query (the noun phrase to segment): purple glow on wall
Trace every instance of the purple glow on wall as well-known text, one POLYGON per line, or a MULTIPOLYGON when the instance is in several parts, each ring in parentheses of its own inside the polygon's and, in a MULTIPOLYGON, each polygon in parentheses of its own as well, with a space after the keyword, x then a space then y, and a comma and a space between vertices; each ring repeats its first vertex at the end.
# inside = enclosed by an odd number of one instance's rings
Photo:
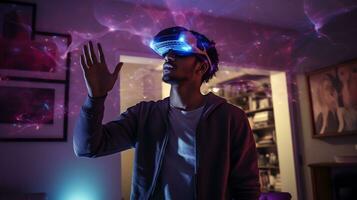
POLYGON ((50 89, 29 88, 13 87, 0 87, 0 96, 8 98, 4 99, 0 99, 0 110, 2 111, 0 114, 0 123, 9 123, 32 124, 34 123, 39 124, 52 124, 54 115, 54 90, 50 89))
MULTIPOLYGON (((166 27, 178 25, 201 32, 216 42, 216 46, 220 55, 221 65, 233 64, 240 67, 251 68, 259 68, 289 71, 289 72, 304 71, 303 65, 310 62, 318 62, 320 58, 311 57, 315 50, 309 46, 313 41, 324 44, 326 48, 341 48, 347 43, 340 38, 346 38, 344 34, 330 31, 331 27, 339 23, 338 19, 356 11, 357 3, 352 1, 328 0, 321 4, 321 0, 306 0, 301 3, 303 13, 308 21, 303 23, 302 28, 291 29, 287 28, 279 28, 268 25, 259 24, 254 21, 254 13, 247 13, 244 20, 223 19, 222 17, 239 9, 252 8, 253 12, 261 13, 266 9, 255 1, 223 1, 224 7, 217 8, 207 5, 207 1, 201 0, 196 1, 196 6, 190 6, 189 1, 169 0, 161 1, 160 6, 150 5, 141 0, 131 1, 102 0, 100 1, 92 1, 92 16, 103 28, 97 31, 88 31, 72 29, 68 31, 72 37, 72 43, 68 48, 56 42, 56 38, 49 39, 52 41, 31 42, 27 47, 41 51, 44 58, 55 60, 56 64, 63 62, 64 57, 69 51, 74 56, 71 69, 72 73, 80 69, 78 60, 82 45, 89 40, 98 41, 110 41, 110 45, 102 45, 108 58, 114 60, 108 62, 111 66, 115 64, 122 50, 132 46, 134 50, 155 56, 149 47, 149 42, 154 34, 166 27)), ((152 71, 148 70, 141 70, 136 73, 141 75, 130 79, 134 81, 152 71)), ((76 84, 83 84, 83 79, 75 79, 70 86, 76 88, 76 84)), ((76 115, 81 105, 75 105, 75 110, 70 110, 69 115, 76 115)), ((21 51, 28 52, 28 50, 17 48, 12 48, 13 52, 21 51)), ((145 92, 158 89, 153 86, 146 88, 145 92)), ((86 95, 86 91, 80 91, 79 97, 86 95)), ((355 30, 347 27, 346 32, 355 30)))

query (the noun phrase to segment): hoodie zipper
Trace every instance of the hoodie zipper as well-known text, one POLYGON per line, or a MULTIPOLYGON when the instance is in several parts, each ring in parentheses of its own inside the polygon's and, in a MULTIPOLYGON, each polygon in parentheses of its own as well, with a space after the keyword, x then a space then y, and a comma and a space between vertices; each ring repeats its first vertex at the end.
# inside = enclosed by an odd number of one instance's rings
POLYGON ((149 195, 147 199, 151 199, 153 196, 156 188, 158 176, 161 168, 162 162, 166 149, 168 139, 168 135, 166 131, 166 133, 164 139, 162 148, 160 152, 159 161, 159 162, 155 175, 154 173, 153 183, 149 193, 149 195))
POLYGON ((202 122, 204 111, 203 112, 200 117, 199 121, 196 128, 195 146, 195 155, 196 159, 195 160, 196 162, 194 180, 194 199, 197 200, 198 198, 198 184, 199 166, 199 154, 200 156, 199 149, 199 134, 201 129, 200 128, 202 122))
POLYGON ((195 200, 197 199, 198 191, 197 192, 198 188, 198 180, 197 182, 199 162, 198 159, 199 159, 198 146, 198 131, 196 131, 195 146, 195 154, 196 160, 195 164, 196 164, 195 168, 194 181, 194 198, 195 200))

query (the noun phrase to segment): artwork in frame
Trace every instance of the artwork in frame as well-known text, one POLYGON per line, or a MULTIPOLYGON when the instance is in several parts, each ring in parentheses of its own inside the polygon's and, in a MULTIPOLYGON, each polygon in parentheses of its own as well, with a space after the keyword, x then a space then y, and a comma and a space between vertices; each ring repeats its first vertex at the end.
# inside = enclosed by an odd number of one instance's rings
POLYGON ((68 84, 52 82, 24 80, 14 80, 9 79, 0 81, 0 141, 66 141, 67 137, 67 128, 68 118, 67 114, 68 106, 68 84))
POLYGON ((313 137, 321 137, 345 135, 357 134, 357 59, 327 67, 307 74, 311 109, 313 120, 313 137))
POLYGON ((0 59, 0 77, 21 77, 39 79, 56 80, 64 82, 69 79, 70 53, 68 52, 68 48, 71 42, 71 36, 68 34, 53 33, 45 32, 35 32, 35 40, 20 43, 18 42, 12 43, 6 47, 4 59, 0 59))
POLYGON ((36 4, 32 3, 12 1, 2 0, 4 1, 0 1, 0 38, 8 40, 30 40, 34 38, 34 34, 36 18, 36 4))

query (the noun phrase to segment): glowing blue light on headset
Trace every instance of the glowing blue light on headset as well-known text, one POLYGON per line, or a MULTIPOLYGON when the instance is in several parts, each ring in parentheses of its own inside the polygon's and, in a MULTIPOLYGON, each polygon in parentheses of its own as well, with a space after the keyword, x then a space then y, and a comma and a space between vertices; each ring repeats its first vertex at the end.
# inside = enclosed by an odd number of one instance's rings
MULTIPOLYGON (((185 54, 195 53, 198 54, 205 56, 206 59, 209 65, 211 70, 212 70, 212 66, 211 61, 207 53, 205 47, 203 51, 197 47, 197 38, 189 31, 183 31, 178 38, 174 39, 176 37, 170 37, 171 39, 161 41, 157 41, 153 40, 150 43, 150 48, 154 50, 157 54, 163 57, 169 50, 171 50, 185 54)), ((174 36, 176 35, 171 35, 174 36)))

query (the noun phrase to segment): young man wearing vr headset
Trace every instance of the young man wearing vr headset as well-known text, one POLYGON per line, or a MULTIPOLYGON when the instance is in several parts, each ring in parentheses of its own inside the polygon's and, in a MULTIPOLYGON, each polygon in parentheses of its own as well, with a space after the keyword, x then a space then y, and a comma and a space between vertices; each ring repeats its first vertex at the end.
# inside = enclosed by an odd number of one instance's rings
POLYGON ((99 54, 99 59, 94 51, 93 44, 84 45, 84 53, 81 57, 81 63, 88 91, 88 95, 82 108, 74 130, 73 147, 77 156, 86 157, 98 157, 119 152, 131 148, 135 148, 135 155, 132 184, 131 199, 171 199, 185 200, 189 199, 216 200, 230 199, 245 200, 255 200, 259 198, 260 189, 255 142, 245 113, 240 109, 230 104, 226 100, 211 93, 203 96, 200 91, 201 84, 210 80, 218 70, 218 56, 214 42, 209 40, 202 34, 180 27, 173 27, 162 30, 154 37, 150 45, 153 50, 165 59, 162 81, 171 84, 170 96, 162 100, 156 101, 142 101, 131 107, 121 114, 113 121, 103 124, 104 103, 108 92, 112 89, 123 63, 118 64, 113 73, 109 73, 100 44, 98 44, 99 54))

